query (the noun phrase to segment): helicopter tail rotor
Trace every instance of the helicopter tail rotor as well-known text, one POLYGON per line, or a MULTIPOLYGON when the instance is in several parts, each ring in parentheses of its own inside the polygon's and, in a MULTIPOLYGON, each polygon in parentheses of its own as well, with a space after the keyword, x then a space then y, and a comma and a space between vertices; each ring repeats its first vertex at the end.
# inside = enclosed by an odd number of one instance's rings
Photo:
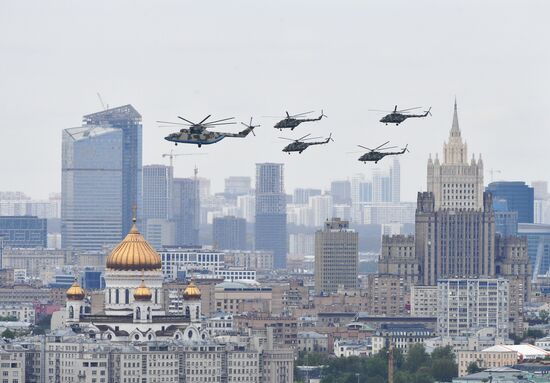
POLYGON ((431 107, 426 111, 425 112, 426 117, 428 115, 432 116, 431 111, 431 107))
POLYGON ((324 114, 323 109, 321 109, 321 112, 320 119, 324 118, 322 117, 328 118, 328 116, 324 114))
POLYGON ((262 126, 260 125, 253 125, 252 123, 253 117, 251 117, 250 120, 249 124, 248 124, 241 122, 242 125, 251 130, 249 131, 255 136, 256 136, 254 130, 256 128, 262 126))
POLYGON ((330 141, 334 142, 334 139, 332 139, 332 133, 330 133, 329 136, 326 141, 328 143, 330 141))

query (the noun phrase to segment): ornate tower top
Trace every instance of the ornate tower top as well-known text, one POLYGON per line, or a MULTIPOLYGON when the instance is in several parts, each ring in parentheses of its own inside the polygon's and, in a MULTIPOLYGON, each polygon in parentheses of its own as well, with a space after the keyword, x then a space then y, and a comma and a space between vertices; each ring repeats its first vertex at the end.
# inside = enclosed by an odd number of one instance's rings
POLYGON ((445 143, 443 151, 444 153, 444 164, 467 164, 467 145, 462 140, 461 133, 458 122, 457 103, 455 97, 453 120, 448 143, 445 143))

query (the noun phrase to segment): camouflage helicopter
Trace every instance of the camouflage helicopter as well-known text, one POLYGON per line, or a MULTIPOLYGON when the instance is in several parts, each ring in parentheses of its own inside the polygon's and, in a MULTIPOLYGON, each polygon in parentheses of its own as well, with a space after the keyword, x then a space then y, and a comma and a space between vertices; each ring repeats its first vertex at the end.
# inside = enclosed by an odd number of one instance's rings
POLYGON ((332 134, 330 134, 325 140, 321 141, 309 142, 304 142, 307 140, 317 139, 321 137, 305 138, 311 135, 311 133, 300 138, 295 140, 283 137, 278 137, 286 140, 294 141, 288 145, 281 151, 287 152, 290 156, 291 152, 297 152, 301 153, 310 146, 315 145, 320 145, 328 143, 330 141, 335 141, 331 138, 332 134))
POLYGON ((361 145, 357 146, 370 151, 361 156, 358 160, 364 163, 368 161, 378 163, 379 159, 380 160, 386 156, 393 155, 399 155, 404 154, 409 149, 407 144, 401 151, 395 152, 384 152, 384 150, 392 149, 397 146, 388 147, 384 147, 390 142, 388 141, 383 144, 373 149, 368 148, 361 145))
POLYGON ((252 125, 252 116, 248 125, 242 122, 240 123, 247 128, 237 133, 214 132, 207 130, 213 127, 223 125, 230 125, 236 123, 231 121, 234 117, 207 122, 205 121, 212 115, 209 115, 198 123, 195 123, 180 116, 177 117, 186 123, 169 122, 165 121, 156 121, 161 124, 169 124, 167 125, 160 125, 166 127, 183 126, 188 128, 181 128, 179 132, 171 133, 163 139, 173 142, 178 146, 178 143, 195 144, 199 146, 216 143, 227 137, 245 138, 249 133, 256 134, 252 131, 261 125, 252 125))
POLYGON ((419 107, 405 109, 401 110, 397 110, 397 106, 396 104, 393 111, 370 110, 373 111, 388 113, 391 113, 384 116, 380 121, 386 124, 390 123, 398 125, 408 118, 422 118, 431 115, 431 107, 426 111, 422 114, 410 114, 404 113, 412 110, 419 109, 419 107))
POLYGON ((324 117, 328 117, 323 113, 322 109, 320 116, 316 118, 297 118, 314 112, 312 111, 301 113, 294 115, 290 115, 286 111, 286 118, 278 122, 273 127, 282 131, 282 129, 289 129, 293 130, 295 128, 300 124, 304 122, 308 122, 317 121, 321 120, 324 117))

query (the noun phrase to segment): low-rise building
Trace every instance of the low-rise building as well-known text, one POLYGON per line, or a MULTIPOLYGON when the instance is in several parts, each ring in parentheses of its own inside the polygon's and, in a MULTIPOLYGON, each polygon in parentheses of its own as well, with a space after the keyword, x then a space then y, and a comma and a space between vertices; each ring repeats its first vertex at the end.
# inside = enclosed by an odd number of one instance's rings
POLYGON ((373 351, 372 346, 370 339, 367 339, 363 341, 337 340, 334 343, 334 354, 338 357, 351 357, 349 356, 367 357, 373 355, 373 351))
POLYGON ((468 374, 468 368, 472 362, 482 369, 488 369, 496 367, 511 366, 517 362, 518 357, 515 351, 497 346, 498 347, 493 347, 480 351, 459 351, 456 353, 459 376, 464 376, 468 374))
POLYGON ((0 317, 6 318, 10 319, 11 318, 15 321, 19 321, 27 323, 34 324, 36 315, 35 310, 33 305, 29 303, 22 303, 20 304, 6 304, 0 305, 0 317))
POLYGON ((312 331, 307 331, 305 332, 298 332, 297 336, 298 346, 298 351, 313 352, 319 352, 323 353, 327 352, 328 348, 328 334, 322 334, 312 331))
POLYGON ((420 324, 383 324, 377 332, 372 337, 372 350, 373 354, 377 354, 382 348, 390 346, 390 345, 399 350, 406 355, 410 347, 415 344, 421 343, 425 340, 434 336, 433 331, 420 324))

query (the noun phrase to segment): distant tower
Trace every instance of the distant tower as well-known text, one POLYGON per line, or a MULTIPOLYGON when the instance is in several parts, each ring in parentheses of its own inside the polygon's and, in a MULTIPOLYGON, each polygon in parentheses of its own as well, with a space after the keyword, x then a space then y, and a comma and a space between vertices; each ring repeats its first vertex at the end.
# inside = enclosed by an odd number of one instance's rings
POLYGON ((425 285, 436 285, 439 278, 466 277, 493 277, 495 273, 495 219, 492 200, 490 193, 484 193, 483 182, 483 164, 480 156, 477 161, 473 156, 468 163, 467 145, 462 140, 458 122, 457 107, 455 100, 453 119, 448 142, 444 144, 443 163, 437 157, 428 159, 427 174, 427 192, 418 193, 415 227, 415 252, 420 264, 421 274, 421 283, 425 285))
POLYGON ((173 218, 175 225, 175 237, 176 245, 183 246, 197 246, 199 242, 200 199, 199 194, 199 180, 188 178, 175 178, 173 190, 173 218))
POLYGON ((443 153, 444 155, 442 163, 436 155, 435 160, 428 159, 427 174, 427 191, 434 194, 435 210, 442 208, 454 210, 463 209, 481 209, 483 206, 483 194, 484 190, 483 177, 483 163, 480 155, 477 162, 473 156, 468 162, 467 144, 462 141, 461 132, 459 128, 456 99, 455 102, 452 126, 450 133, 448 142, 444 143, 443 153))
POLYGON ((286 220, 286 197, 284 189, 284 181, 283 164, 271 163, 260 163, 256 165, 256 188, 255 249, 273 251, 274 267, 279 269, 286 268, 286 263, 288 247, 286 220))

